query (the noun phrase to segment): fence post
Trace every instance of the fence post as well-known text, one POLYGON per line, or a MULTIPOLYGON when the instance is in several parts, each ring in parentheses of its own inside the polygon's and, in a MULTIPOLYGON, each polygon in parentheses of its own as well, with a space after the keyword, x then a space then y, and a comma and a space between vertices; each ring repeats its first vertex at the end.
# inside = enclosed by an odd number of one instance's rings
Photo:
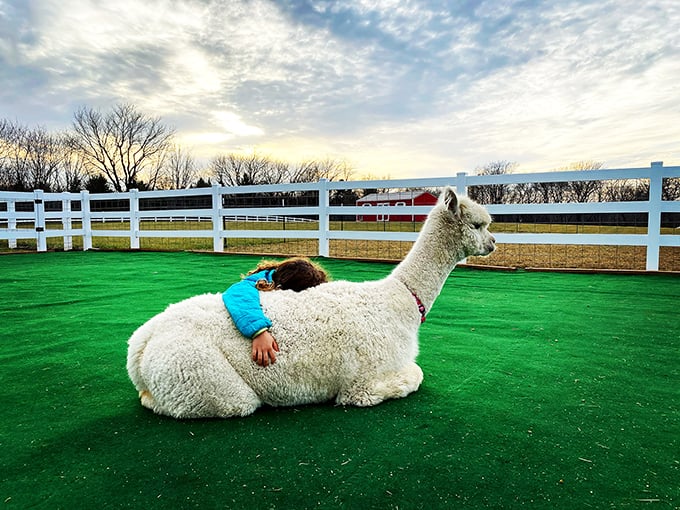
MULTIPOLYGON (((16 207, 16 203, 14 199, 10 199, 7 203, 8 221, 8 231, 12 232, 17 230, 16 207)), ((17 238, 10 238, 8 241, 8 248, 13 249, 17 248, 17 238)))
POLYGON ((72 250, 72 237, 70 233, 71 229, 72 231, 71 202, 70 198, 62 200, 62 226, 65 231, 65 235, 63 237, 63 247, 64 251, 68 251, 72 250))
POLYGON ((455 188, 456 186, 456 193, 459 195, 467 195, 467 182, 466 178, 467 176, 466 172, 458 172, 456 175, 455 188))
POLYGON ((663 183, 663 176, 662 172, 663 162, 652 162, 650 170, 648 213, 646 263, 646 271, 657 271, 659 267, 660 236, 661 220, 662 193, 663 183))
MULTIPOLYGON (((456 175, 455 186, 457 194, 463 196, 467 196, 467 176, 466 172, 458 172, 456 175)), ((465 258, 458 263, 462 264, 467 264, 467 258, 465 258)))
POLYGON ((213 251, 220 253, 224 251, 224 246, 222 234, 224 229, 223 224, 223 219, 220 211, 222 206, 222 197, 219 184, 213 184, 211 189, 212 203, 212 210, 211 214, 213 237, 213 251))
POLYGON ((90 200, 89 191, 84 190, 80 192, 81 214, 81 226, 83 234, 82 236, 83 244, 83 252, 92 249, 92 235, 90 200))
POLYGON ((47 250, 45 227, 45 217, 44 194, 43 190, 34 190, 34 226, 36 234, 37 247, 37 251, 42 252, 48 251, 47 250))
POLYGON ((319 209, 318 224, 319 228, 318 253, 320 257, 329 257, 329 240, 328 236, 329 232, 329 219, 328 208, 330 203, 329 198, 329 191, 327 185, 328 180, 322 177, 319 181, 319 209))
POLYGON ((128 192, 130 208, 130 249, 140 249, 139 232, 139 193, 137 189, 130 189, 128 192))

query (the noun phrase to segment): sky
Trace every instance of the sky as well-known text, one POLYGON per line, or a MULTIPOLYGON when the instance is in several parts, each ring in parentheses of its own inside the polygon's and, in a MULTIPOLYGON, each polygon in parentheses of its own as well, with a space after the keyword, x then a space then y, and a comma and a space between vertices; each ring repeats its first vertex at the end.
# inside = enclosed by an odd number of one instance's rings
POLYGON ((382 178, 436 177, 474 170, 496 160, 517 162, 517 172, 551 171, 585 159, 602 162, 605 168, 643 167, 660 160, 667 166, 680 164, 680 3, 676 0, 374 0, 0 0, 0 117, 51 130, 69 129, 77 108, 109 109, 117 103, 131 103, 148 116, 159 117, 176 131, 176 142, 201 162, 226 153, 254 153, 291 162, 328 158, 346 161, 355 169, 355 176, 382 178))

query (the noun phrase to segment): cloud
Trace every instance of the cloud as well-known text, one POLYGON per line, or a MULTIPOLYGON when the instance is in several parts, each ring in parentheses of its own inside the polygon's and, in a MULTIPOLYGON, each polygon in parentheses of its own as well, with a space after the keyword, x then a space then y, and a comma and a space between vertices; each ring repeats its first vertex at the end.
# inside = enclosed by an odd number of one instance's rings
POLYGON ((494 159, 517 160, 525 170, 548 170, 579 159, 596 159, 617 163, 622 154, 629 154, 628 163, 647 166, 649 158, 677 157, 677 150, 669 153, 668 136, 680 138, 678 129, 672 127, 680 106, 677 92, 672 91, 674 76, 678 76, 678 59, 669 57, 678 47, 674 33, 652 38, 648 37, 660 15, 657 7, 637 5, 627 9, 608 3, 600 6, 589 4, 567 10, 557 5, 553 9, 531 10, 514 9, 513 20, 501 22, 505 13, 478 9, 473 15, 477 21, 469 26, 471 39, 486 39, 490 44, 457 45, 443 48, 440 55, 459 60, 472 59, 465 66, 470 74, 450 81, 434 92, 429 104, 437 106, 404 125, 386 122, 380 139, 385 147, 398 140, 405 147, 421 146, 421 161, 438 161, 441 168, 457 167, 469 169, 494 159))

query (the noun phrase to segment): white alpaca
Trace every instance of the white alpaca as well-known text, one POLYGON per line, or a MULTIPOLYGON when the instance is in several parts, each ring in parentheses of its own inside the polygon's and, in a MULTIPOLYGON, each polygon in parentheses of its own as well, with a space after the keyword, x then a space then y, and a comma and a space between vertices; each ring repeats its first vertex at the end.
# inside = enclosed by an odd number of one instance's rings
POLYGON ((451 188, 446 188, 424 225, 418 239, 405 259, 385 279, 360 283, 333 281, 299 292, 280 290, 260 294, 263 311, 273 322, 271 331, 280 348, 276 363, 264 369, 251 360, 251 341, 237 331, 219 294, 200 295, 172 305, 140 327, 129 340, 127 367, 130 378, 139 392, 142 404, 158 413, 180 418, 246 416, 263 404, 276 406, 304 404, 332 400, 344 405, 371 406, 390 398, 403 397, 417 390, 424 376, 415 361, 418 351, 418 329, 422 319, 419 302, 429 311, 456 262, 468 256, 488 254, 495 249, 494 240, 487 228, 492 219, 482 207, 465 197, 457 198, 451 188))

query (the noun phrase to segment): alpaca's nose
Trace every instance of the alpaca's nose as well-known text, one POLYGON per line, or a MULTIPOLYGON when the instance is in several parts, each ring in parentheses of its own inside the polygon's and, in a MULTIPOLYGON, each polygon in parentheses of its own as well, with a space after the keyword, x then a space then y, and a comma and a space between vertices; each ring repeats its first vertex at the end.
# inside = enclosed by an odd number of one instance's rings
POLYGON ((491 235, 489 240, 488 247, 488 253, 495 251, 496 247, 495 243, 496 241, 493 235, 491 235))

